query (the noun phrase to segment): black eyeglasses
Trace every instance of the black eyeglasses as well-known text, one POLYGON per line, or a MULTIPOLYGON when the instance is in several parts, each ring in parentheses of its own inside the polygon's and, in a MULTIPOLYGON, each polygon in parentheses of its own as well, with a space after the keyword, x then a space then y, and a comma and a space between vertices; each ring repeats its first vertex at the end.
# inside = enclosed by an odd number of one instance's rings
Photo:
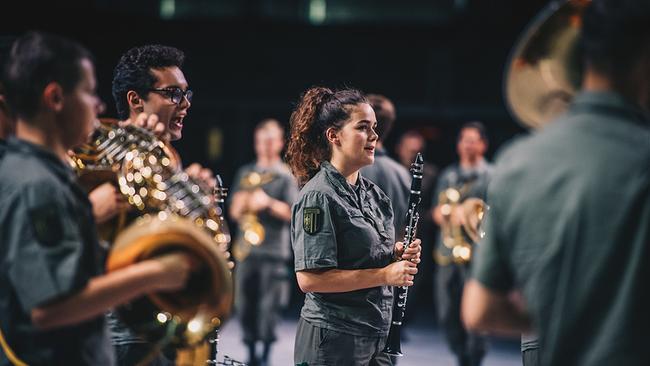
POLYGON ((166 95, 170 97, 171 101, 175 104, 180 104, 185 96, 189 103, 192 101, 193 93, 191 89, 188 89, 184 91, 181 88, 176 87, 172 88, 157 88, 150 89, 148 91, 161 93, 166 95))

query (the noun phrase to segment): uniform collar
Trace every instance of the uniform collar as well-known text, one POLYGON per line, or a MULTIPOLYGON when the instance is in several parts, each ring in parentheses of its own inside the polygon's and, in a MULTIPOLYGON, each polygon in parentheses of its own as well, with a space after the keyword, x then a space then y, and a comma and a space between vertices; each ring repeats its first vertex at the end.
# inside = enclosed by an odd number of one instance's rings
POLYGON ((650 122, 650 116, 635 104, 631 102, 620 94, 612 91, 583 91, 576 96, 572 105, 571 111, 600 111, 613 114, 620 116, 628 116, 630 120, 647 126, 650 122))
MULTIPOLYGON (((358 205, 357 198, 356 200, 357 194, 354 190, 354 187, 348 183, 344 176, 328 161, 321 162, 321 170, 323 170, 328 180, 335 188, 338 193, 349 198, 358 205)), ((362 201, 364 200, 368 186, 366 180, 362 178, 361 173, 359 173, 358 183, 359 187, 359 192, 362 201)))
POLYGON ((32 156, 39 160, 44 162, 47 167, 56 175, 66 182, 71 183, 75 181, 75 175, 71 168, 63 163, 57 155, 41 146, 15 137, 10 137, 7 141, 7 149, 13 151, 19 152, 22 156, 32 156))

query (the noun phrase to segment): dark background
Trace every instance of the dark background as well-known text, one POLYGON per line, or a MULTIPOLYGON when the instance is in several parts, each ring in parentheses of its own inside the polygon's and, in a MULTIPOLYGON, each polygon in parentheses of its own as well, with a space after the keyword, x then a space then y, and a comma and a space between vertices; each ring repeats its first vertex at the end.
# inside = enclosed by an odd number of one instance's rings
MULTIPOLYGON (((398 122, 386 144, 391 154, 398 135, 411 128, 419 129, 429 141, 425 159, 443 168, 455 159, 455 136, 461 123, 478 119, 487 125, 490 139, 489 158, 507 140, 524 131, 509 114, 503 101, 502 74, 511 48, 525 26, 548 1, 538 0, 164 0, 82 0, 41 2, 24 0, 5 2, 0 21, 0 42, 32 29, 48 31, 68 36, 81 42, 95 54, 99 94, 108 106, 106 116, 116 116, 110 89, 113 69, 121 54, 131 47, 151 43, 159 43, 178 47, 186 53, 185 75, 196 95, 183 129, 183 139, 175 143, 185 163, 197 161, 221 174, 229 187, 236 168, 253 159, 252 129, 261 118, 274 117, 287 124, 292 109, 303 91, 314 84, 332 87, 352 86, 368 92, 385 94, 396 103, 398 122)), ((426 295, 421 299, 427 307, 432 296, 426 295)))
POLYGON ((198 161, 220 173, 228 186, 237 167, 253 158, 251 129, 261 118, 274 117, 285 123, 301 93, 312 84, 333 87, 352 86, 368 92, 385 94, 395 102, 399 121, 387 143, 390 153, 398 136, 407 129, 418 128, 429 140, 426 159, 442 167, 455 159, 454 138, 460 123, 470 120, 481 120, 489 127, 490 157, 505 140, 522 131, 509 114, 502 99, 502 73, 511 47, 527 23, 547 2, 539 0, 248 0, 104 0, 41 2, 27 0, 14 3, 3 11, 0 33, 4 36, 18 35, 27 30, 38 29, 69 36, 83 43, 95 56, 100 95, 109 107, 105 115, 116 116, 110 89, 113 68, 122 53, 131 47, 149 43, 160 43, 178 47, 186 53, 185 75, 196 95, 184 127, 184 138, 175 144, 186 163, 198 161), (325 3, 325 18, 318 21, 310 18, 310 8, 325 3), (165 12, 171 2, 175 13, 165 12))

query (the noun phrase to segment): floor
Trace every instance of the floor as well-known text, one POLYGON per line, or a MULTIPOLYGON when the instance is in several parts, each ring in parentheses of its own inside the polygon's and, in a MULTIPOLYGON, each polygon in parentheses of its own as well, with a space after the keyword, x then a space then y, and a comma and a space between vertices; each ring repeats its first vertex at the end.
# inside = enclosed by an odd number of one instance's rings
MULTIPOLYGON (((404 356, 399 359, 399 366, 418 366, 422 365, 441 366, 455 366, 455 360, 446 345, 443 335, 436 329, 435 325, 426 321, 419 321, 404 331, 408 339, 402 342, 402 349, 404 356)), ((270 366, 288 366, 293 365, 293 347, 295 331, 297 324, 297 318, 293 316, 287 316, 278 326, 278 340, 273 347, 270 366)), ((488 353, 482 366, 521 366, 521 359, 518 340, 490 339, 488 353)), ((221 332, 219 347, 219 360, 223 361, 225 355, 239 361, 247 362, 247 352, 241 341, 241 329, 236 319, 233 318, 225 324, 221 332)))

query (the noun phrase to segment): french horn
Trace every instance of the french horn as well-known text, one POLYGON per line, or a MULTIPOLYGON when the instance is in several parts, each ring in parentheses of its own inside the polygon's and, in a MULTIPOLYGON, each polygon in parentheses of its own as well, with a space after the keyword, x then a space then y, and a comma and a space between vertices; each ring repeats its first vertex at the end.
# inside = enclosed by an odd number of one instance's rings
POLYGON ((448 255, 444 254, 437 250, 434 255, 436 262, 441 265, 446 265, 452 262, 458 264, 466 264, 470 262, 473 254, 473 246, 480 241, 484 234, 481 227, 485 214, 488 209, 487 205, 482 199, 471 197, 464 199, 462 198, 464 189, 458 189, 451 187, 440 192, 438 202, 443 220, 441 227, 442 244, 450 251, 448 255), (455 212, 460 212, 462 217, 451 217, 455 212))
POLYGON ((168 145, 157 139, 151 131, 131 125, 121 126, 114 120, 102 120, 96 127, 89 142, 75 149, 70 156, 71 164, 78 174, 82 185, 91 188, 107 181, 114 182, 133 208, 131 215, 138 217, 130 222, 121 217, 117 226, 111 228, 108 238, 113 242, 107 260, 107 271, 113 271, 143 260, 178 252, 190 255, 198 259, 200 269, 191 276, 183 290, 172 293, 152 293, 117 309, 119 317, 139 335, 157 345, 170 344, 181 350, 177 364, 194 364, 186 359, 205 359, 186 356, 206 347, 198 347, 220 324, 230 311, 232 300, 232 280, 224 254, 231 238, 223 215, 223 207, 216 204, 222 198, 213 196, 212 190, 182 171, 178 154, 168 145))

